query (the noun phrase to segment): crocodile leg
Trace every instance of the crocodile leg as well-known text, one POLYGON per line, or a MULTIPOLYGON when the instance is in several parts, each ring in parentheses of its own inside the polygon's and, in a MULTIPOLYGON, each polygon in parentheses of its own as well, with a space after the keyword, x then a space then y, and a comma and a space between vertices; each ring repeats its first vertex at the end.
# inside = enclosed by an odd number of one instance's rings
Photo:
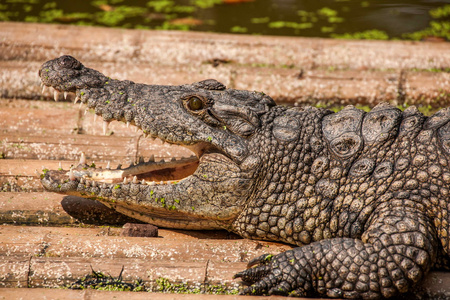
POLYGON ((336 238, 324 240, 290 250, 275 256, 264 255, 255 259, 249 263, 249 267, 256 264, 255 268, 250 268, 235 275, 235 278, 241 278, 250 285, 243 290, 242 294, 275 294, 305 296, 318 295, 332 297, 356 298, 371 299, 388 298, 407 291, 427 273, 436 258, 437 248, 436 236, 428 219, 416 209, 402 208, 386 208, 376 213, 363 235, 361 240, 349 238, 336 238))

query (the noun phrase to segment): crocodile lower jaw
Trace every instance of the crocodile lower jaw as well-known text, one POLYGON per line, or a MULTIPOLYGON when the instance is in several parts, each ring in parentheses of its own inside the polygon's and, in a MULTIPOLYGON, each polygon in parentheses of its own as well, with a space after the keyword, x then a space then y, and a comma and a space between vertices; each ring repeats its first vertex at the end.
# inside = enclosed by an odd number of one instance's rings
POLYGON ((93 165, 87 164, 83 153, 78 166, 69 170, 65 174, 71 181, 78 180, 81 182, 95 184, 94 182, 99 183, 122 183, 126 184, 130 182, 148 185, 163 184, 174 184, 187 177, 193 174, 198 167, 199 161, 195 155, 188 158, 175 159, 155 161, 153 156, 146 162, 142 161, 136 164, 132 164, 126 168, 111 169, 108 165, 105 169, 101 168, 97 168, 93 165))

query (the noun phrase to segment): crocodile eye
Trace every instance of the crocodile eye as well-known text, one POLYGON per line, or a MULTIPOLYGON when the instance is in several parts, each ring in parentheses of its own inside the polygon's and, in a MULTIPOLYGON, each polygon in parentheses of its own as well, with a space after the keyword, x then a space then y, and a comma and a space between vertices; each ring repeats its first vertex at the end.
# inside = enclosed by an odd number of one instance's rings
POLYGON ((189 98, 188 102, 188 106, 190 110, 196 111, 202 109, 204 106, 204 104, 202 100, 197 97, 194 96, 194 97, 189 98))
POLYGON ((81 63, 77 60, 71 56, 67 55, 66 55, 59 58, 59 62, 62 67, 69 69, 80 69, 81 65, 81 63))

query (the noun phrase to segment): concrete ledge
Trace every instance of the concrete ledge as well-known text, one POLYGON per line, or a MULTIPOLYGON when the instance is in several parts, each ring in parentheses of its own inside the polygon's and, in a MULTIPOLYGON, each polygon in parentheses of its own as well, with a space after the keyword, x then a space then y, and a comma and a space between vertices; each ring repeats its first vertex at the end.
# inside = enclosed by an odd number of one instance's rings
POLYGON ((279 102, 295 104, 316 103, 354 104, 373 105, 381 101, 389 101, 395 104, 412 104, 445 106, 450 98, 450 43, 387 41, 333 40, 329 39, 218 34, 191 32, 132 30, 57 25, 3 22, 0 34, 0 67, 3 73, 0 79, 0 97, 37 99, 41 97, 36 71, 44 61, 66 54, 74 55, 86 65, 97 69, 111 77, 155 84, 183 84, 208 78, 215 78, 233 88, 263 91, 279 102))
MULTIPOLYGON (((205 288, 217 286, 236 291, 240 282, 232 280, 232 275, 246 267, 246 261, 264 253, 276 254, 289 249, 290 246, 267 242, 252 241, 240 238, 228 240, 224 239, 226 232, 197 232, 193 234, 186 231, 161 230, 159 238, 137 238, 117 236, 119 228, 73 228, 0 226, 0 295, 5 295, 5 288, 20 288, 8 291, 17 297, 23 293, 23 287, 40 288, 59 288, 70 284, 90 273, 91 269, 115 276, 119 274, 124 266, 123 279, 127 282, 132 282, 137 279, 141 279, 145 285, 153 290, 158 290, 158 279, 163 278, 172 284, 182 284, 187 288, 205 288)), ((440 272, 431 272, 416 290, 405 295, 400 299, 448 299, 450 295, 450 273, 440 272)), ((57 292, 49 289, 49 296, 57 292)), ((116 296, 127 297, 127 293, 116 296)))

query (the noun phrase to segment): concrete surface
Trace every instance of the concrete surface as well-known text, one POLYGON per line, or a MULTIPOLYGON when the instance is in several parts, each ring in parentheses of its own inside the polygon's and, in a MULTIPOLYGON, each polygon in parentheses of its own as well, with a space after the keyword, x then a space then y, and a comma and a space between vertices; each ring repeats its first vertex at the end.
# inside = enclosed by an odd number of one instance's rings
POLYGON ((395 104, 410 104, 431 105, 435 107, 445 106, 450 98, 450 43, 393 41, 339 40, 312 38, 236 35, 190 32, 133 30, 41 24, 2 22, 0 33, 0 97, 41 99, 37 75, 38 68, 45 61, 67 53, 75 57, 86 65, 97 69, 111 77, 155 84, 183 84, 208 78, 215 78, 233 88, 263 91, 279 102, 294 104, 359 104, 372 106, 381 101, 389 101, 395 104))

